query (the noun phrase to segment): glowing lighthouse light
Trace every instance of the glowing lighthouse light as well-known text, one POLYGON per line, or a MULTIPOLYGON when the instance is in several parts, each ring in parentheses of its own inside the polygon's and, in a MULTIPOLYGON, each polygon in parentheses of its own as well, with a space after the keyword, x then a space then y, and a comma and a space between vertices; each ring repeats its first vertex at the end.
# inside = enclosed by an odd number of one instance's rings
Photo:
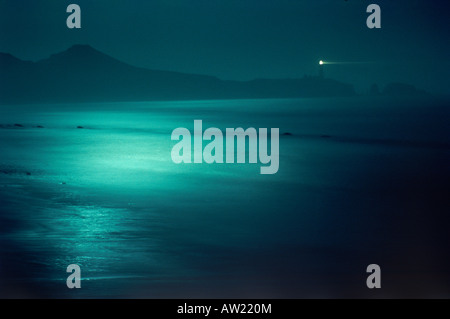
POLYGON ((323 70, 325 62, 322 60, 320 60, 319 63, 319 76, 322 80, 324 77, 324 70, 323 70))

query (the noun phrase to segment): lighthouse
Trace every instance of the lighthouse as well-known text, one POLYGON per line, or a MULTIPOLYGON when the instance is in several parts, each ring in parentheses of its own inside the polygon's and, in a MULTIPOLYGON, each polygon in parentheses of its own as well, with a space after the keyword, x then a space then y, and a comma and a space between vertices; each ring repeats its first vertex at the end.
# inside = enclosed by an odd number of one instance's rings
POLYGON ((324 72, 323 70, 324 62, 325 61, 321 60, 319 62, 319 78, 323 79, 324 77, 324 72))

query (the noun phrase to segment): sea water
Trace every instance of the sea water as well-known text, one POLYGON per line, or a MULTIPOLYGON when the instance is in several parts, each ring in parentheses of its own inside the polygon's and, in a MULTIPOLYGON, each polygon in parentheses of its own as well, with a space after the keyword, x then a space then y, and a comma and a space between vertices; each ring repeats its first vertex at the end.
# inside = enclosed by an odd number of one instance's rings
POLYGON ((328 297, 371 296, 365 284, 367 264, 380 264, 385 282, 382 296, 449 296, 449 265, 447 241, 450 145, 448 101, 444 99, 382 98, 357 97, 334 99, 239 100, 28 105, 2 105, 0 112, 0 296, 84 298, 133 297, 254 297, 328 297), (259 164, 175 164, 171 158, 171 132, 179 126, 193 130, 194 120, 202 120, 205 127, 230 128, 280 128, 279 171, 272 175, 260 175, 259 164), (66 267, 77 263, 81 269, 81 289, 68 289, 66 267))

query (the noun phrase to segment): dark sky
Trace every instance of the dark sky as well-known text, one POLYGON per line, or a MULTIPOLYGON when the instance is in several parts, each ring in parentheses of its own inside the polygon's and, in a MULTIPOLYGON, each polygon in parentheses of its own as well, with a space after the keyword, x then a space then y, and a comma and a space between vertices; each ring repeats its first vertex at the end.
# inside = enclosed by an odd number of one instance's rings
POLYGON ((272 78, 301 77, 306 74, 318 75, 318 60, 341 62, 371 62, 361 63, 325 65, 325 76, 354 84, 359 91, 366 90, 369 85, 376 82, 381 86, 389 82, 402 81, 437 93, 449 93, 450 59, 450 1, 446 0, 383 0, 189 0, 22 0, 0 0, 0 51, 10 53, 24 60, 39 60, 78 43, 90 45, 114 57, 134 65, 150 68, 213 75, 223 79, 244 80, 263 77, 272 78), (66 24, 66 6, 72 3, 80 4, 82 12, 82 29, 67 29, 66 24), (366 25, 366 6, 375 2, 381 6, 381 29, 368 29, 366 25))

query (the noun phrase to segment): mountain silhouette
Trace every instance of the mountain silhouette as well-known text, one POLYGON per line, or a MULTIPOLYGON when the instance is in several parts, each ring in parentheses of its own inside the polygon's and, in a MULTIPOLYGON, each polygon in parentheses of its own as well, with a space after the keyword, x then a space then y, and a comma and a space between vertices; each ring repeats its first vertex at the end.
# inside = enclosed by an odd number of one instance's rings
POLYGON ((317 77, 305 77, 301 79, 260 79, 249 81, 224 81, 212 76, 189 74, 167 71, 153 70, 136 67, 120 61, 95 49, 88 45, 75 45, 64 51, 53 55, 48 58, 35 62, 21 60, 9 54, 0 53, 0 103, 85 102, 168 100, 258 98, 318 97, 323 96, 345 96, 354 95, 353 86, 330 79, 324 79, 317 77))
POLYGON ((385 95, 394 96, 426 96, 430 94, 424 90, 418 89, 414 86, 409 84, 401 83, 393 82, 395 83, 391 83, 387 84, 383 90, 383 94, 385 95))

